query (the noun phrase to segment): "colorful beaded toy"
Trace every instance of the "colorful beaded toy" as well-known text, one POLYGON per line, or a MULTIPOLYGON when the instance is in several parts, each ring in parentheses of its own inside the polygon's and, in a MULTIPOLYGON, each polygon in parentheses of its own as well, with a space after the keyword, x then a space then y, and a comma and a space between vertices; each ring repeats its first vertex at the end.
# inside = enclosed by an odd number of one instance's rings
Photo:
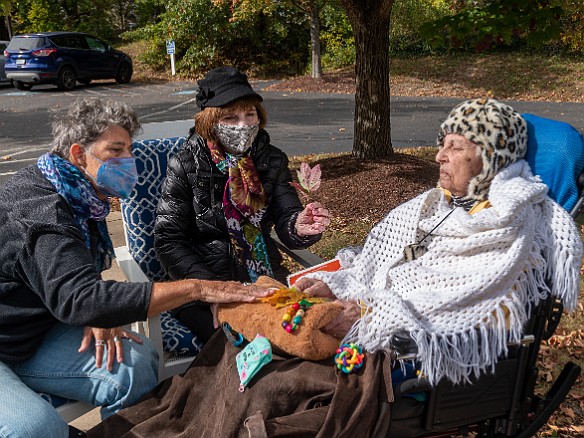
POLYGON ((293 287, 289 288, 282 288, 275 290, 272 295, 261 299, 261 303, 268 303, 277 308, 281 308, 303 300, 307 301, 312 304, 320 303, 330 301, 327 298, 315 297, 310 296, 302 292, 298 291, 293 287))
POLYGON ((347 374, 359 370, 363 365, 365 356, 362 351, 362 347, 352 343, 348 344, 343 344, 337 349, 337 353, 334 358, 337 368, 347 374))
POLYGON ((282 317, 282 327, 289 333, 290 333, 297 329, 298 325, 301 323, 307 309, 313 304, 308 301, 303 299, 299 301, 294 303, 293 303, 282 317))

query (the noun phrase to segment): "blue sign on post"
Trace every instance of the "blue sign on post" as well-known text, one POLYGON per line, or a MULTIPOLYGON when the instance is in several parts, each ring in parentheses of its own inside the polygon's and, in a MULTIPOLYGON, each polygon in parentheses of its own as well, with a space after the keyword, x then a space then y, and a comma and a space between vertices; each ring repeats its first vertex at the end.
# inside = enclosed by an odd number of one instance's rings
POLYGON ((175 54, 175 44, 174 40, 167 40, 166 43, 167 54, 175 54))

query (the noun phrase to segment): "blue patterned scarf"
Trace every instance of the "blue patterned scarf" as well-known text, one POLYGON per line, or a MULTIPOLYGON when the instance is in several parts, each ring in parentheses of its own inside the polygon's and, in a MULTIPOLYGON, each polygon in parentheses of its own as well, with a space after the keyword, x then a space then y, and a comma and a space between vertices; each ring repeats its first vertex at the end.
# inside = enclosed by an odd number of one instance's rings
POLYGON ((46 153, 38 159, 37 165, 40 170, 72 208, 76 222, 83 235, 87 248, 91 249, 91 242, 89 225, 88 220, 95 221, 99 234, 95 249, 97 255, 95 261, 96 269, 99 273, 111 267, 111 263, 114 256, 113 245, 110 238, 105 220, 110 210, 109 200, 100 200, 95 190, 89 181, 79 169, 68 161, 54 154, 46 153))

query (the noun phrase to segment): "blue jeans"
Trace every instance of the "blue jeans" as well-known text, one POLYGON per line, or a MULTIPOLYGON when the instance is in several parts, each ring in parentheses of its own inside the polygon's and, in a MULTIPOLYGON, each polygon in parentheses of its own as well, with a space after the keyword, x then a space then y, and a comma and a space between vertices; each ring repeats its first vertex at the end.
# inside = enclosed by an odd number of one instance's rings
POLYGON ((116 362, 111 374, 105 366, 105 359, 102 368, 96 368, 93 349, 83 353, 77 351, 81 343, 84 328, 58 324, 48 333, 40 347, 30 359, 16 365, 7 365, 0 362, 0 438, 12 437, 25 438, 31 437, 68 438, 68 426, 51 405, 41 398, 36 392, 43 392, 57 395, 65 398, 83 401, 96 406, 101 406, 101 417, 104 419, 121 409, 136 402, 157 384, 157 371, 158 355, 149 340, 143 337, 143 345, 124 339, 124 361, 121 365, 116 362))

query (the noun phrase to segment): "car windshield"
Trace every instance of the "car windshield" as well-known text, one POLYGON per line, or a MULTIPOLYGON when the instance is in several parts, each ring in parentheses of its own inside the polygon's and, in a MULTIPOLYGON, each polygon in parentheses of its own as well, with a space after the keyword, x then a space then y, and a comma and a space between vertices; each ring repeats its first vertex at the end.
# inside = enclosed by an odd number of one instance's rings
POLYGON ((45 37, 21 37, 15 36, 10 42, 8 46, 7 50, 12 51, 28 51, 44 47, 45 45, 45 37))

